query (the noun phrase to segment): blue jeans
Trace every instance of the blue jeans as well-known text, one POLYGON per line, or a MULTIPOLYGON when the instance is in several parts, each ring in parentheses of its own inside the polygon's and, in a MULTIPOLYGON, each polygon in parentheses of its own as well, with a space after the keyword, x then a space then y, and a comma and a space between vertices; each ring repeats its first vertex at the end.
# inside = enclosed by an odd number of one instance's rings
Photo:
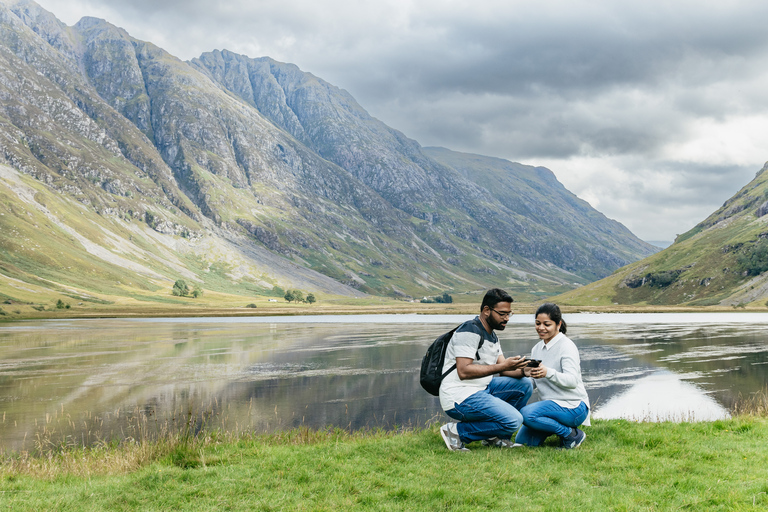
POLYGON ((495 376, 485 390, 479 391, 470 396, 450 410, 446 411, 447 415, 459 421, 457 428, 461 441, 465 443, 496 437, 509 440, 522 423, 523 417, 519 411, 528 401, 533 391, 533 386, 530 378, 515 378, 500 376, 495 376))
POLYGON ((589 410, 584 402, 574 409, 565 408, 550 400, 544 400, 527 405, 521 411, 524 424, 517 434, 515 442, 531 446, 540 446, 546 438, 554 434, 564 437, 571 433, 571 428, 579 427, 587 417, 589 410))

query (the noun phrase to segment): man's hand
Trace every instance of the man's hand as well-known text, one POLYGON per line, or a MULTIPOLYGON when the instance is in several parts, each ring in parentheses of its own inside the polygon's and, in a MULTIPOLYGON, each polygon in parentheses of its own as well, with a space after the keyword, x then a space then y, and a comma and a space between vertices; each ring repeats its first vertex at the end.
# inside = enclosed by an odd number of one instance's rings
POLYGON ((507 358, 500 356, 497 360, 496 364, 490 365, 473 364, 474 360, 470 358, 457 357, 456 362, 458 375, 461 380, 484 377, 490 375, 500 374, 520 368, 527 364, 526 357, 518 356, 507 358))
POLYGON ((506 371, 513 370, 526 366, 528 360, 523 356, 515 356, 506 358, 500 357, 497 361, 497 363, 502 365, 502 371, 506 371))

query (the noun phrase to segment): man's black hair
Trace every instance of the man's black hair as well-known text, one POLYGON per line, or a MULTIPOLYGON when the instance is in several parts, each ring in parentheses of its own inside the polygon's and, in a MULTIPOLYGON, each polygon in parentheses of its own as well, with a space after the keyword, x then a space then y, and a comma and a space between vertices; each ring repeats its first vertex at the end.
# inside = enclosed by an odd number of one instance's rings
POLYGON ((497 288, 495 288, 487 291, 483 299, 481 306, 481 313, 487 305, 491 310, 500 302, 507 302, 511 303, 515 300, 504 290, 497 288))

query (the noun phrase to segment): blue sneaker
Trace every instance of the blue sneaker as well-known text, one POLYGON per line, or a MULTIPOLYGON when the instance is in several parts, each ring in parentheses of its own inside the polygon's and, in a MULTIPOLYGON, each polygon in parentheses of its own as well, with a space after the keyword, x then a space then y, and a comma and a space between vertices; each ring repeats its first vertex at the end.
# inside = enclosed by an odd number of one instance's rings
POLYGON ((586 434, 581 430, 575 427, 568 436, 561 438, 561 446, 566 449, 572 449, 576 448, 581 445, 586 438, 586 434))

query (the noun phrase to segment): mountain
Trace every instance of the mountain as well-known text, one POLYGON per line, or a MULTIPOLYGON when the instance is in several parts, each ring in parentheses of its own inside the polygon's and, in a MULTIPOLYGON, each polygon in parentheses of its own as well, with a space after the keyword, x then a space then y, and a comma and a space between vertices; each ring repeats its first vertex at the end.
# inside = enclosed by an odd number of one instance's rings
MULTIPOLYGON (((70 28, 30 0, 0 3, 0 143, 4 160, 0 174, 0 229, 0 272, 9 279, 50 289, 76 290, 79 296, 102 293, 148 300, 182 276, 206 290, 245 295, 279 293, 286 287, 351 296, 369 293, 404 297, 503 286, 529 297, 561 291, 593 280, 656 250, 568 193, 549 171, 496 161, 493 173, 475 168, 457 157, 441 158, 369 115, 348 93, 294 66, 266 58, 254 59, 226 51, 213 51, 187 63, 105 21, 86 17, 70 28), (560 214, 537 215, 539 204, 565 205, 560 214), (478 177, 484 173, 501 178, 493 183, 478 177), (528 196, 536 190, 537 205, 528 196)), ((6 287, 8 297, 20 294, 6 287)))
POLYGON ((686 233, 678 236, 672 245, 660 252, 621 269, 609 277, 557 297, 560 302, 568 304, 612 304, 687 305, 724 305, 737 306, 751 304, 765 307, 768 294, 768 197, 768 162, 753 180, 708 217, 686 233))

